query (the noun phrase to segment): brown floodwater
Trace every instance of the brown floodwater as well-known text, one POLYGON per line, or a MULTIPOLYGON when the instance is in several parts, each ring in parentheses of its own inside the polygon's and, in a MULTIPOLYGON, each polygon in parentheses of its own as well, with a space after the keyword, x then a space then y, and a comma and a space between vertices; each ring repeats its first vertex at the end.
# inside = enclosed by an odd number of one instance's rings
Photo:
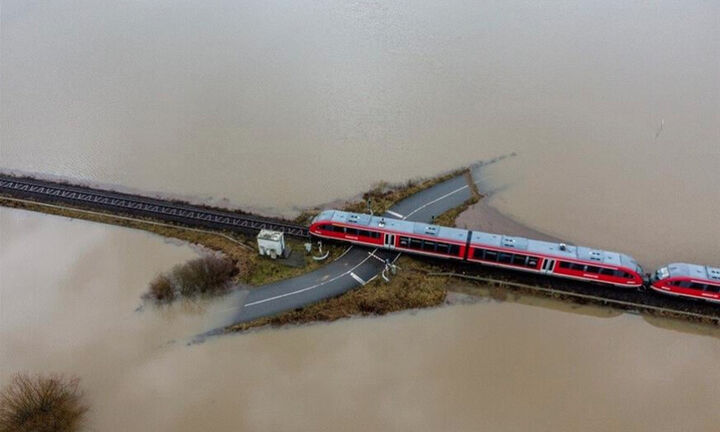
POLYGON ((606 309, 557 307, 541 301, 534 305, 485 301, 375 319, 358 319, 222 337, 188 347, 187 338, 204 325, 203 305, 136 312, 140 296, 153 274, 198 254, 190 247, 138 231, 10 209, 0 209, 0 384, 16 371, 43 372, 52 371, 79 375, 91 406, 88 430, 108 431, 151 430, 155 431, 320 430, 554 430, 565 431, 648 430, 715 430, 720 418, 715 402, 720 396, 720 374, 713 372, 720 352, 718 332, 661 320, 649 323, 637 316, 608 313, 606 309))
MULTIPOLYGON (((518 156, 486 168, 481 178, 492 197, 462 217, 463 224, 553 237, 634 254, 647 268, 678 259, 720 265, 720 24, 720 3, 695 1, 472 2, 279 1, 123 2, 82 0, 50 3, 3 0, 0 10, 0 169, 42 174, 282 214, 359 193, 378 180, 403 181, 516 151, 518 156), (520 225, 495 216, 510 214, 520 225)), ((81 376, 92 405, 91 430, 338 430, 406 429, 429 430, 716 430, 719 375, 712 372, 720 350, 716 333, 661 320, 511 303, 480 303, 407 314, 227 337, 188 347, 184 340, 210 325, 202 311, 226 306, 222 301, 135 312, 147 283, 155 274, 197 254, 193 249, 140 232, 5 209, 0 211, 0 380, 17 370, 71 372, 81 376)))
POLYGON ((520 155, 489 170, 487 180, 497 192, 491 204, 526 224, 568 241, 624 251, 651 267, 673 260, 720 264, 720 187, 720 2, 667 0, 644 2, 586 0, 572 3, 519 1, 379 2, 285 0, 280 2, 213 0, 201 3, 85 1, 46 3, 5 0, 1 16, 0 167, 181 196, 280 213, 356 194, 378 180, 398 181, 428 175, 513 151, 520 155))

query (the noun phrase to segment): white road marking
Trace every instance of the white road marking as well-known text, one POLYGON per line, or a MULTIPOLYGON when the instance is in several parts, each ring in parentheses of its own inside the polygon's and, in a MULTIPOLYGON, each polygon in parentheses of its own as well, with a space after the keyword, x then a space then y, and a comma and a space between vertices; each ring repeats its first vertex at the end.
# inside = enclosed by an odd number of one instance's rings
POLYGON ((387 210, 387 214, 388 213, 398 218, 402 219, 406 218, 403 215, 398 213, 391 210, 387 210))
POLYGON ((353 272, 350 272, 350 276, 362 285, 364 286, 366 283, 365 281, 353 272))
POLYGON ((385 260, 379 257, 372 252, 368 252, 369 255, 381 262, 385 263, 385 260))
POLYGON ((465 185, 440 197, 425 204, 419 207, 406 215, 403 219, 404 220, 406 219, 418 211, 443 199, 460 191, 469 187, 468 185, 465 185))
MULTIPOLYGON (((308 291, 332 282, 348 274, 352 273, 355 269, 359 267, 367 261, 371 257, 369 256, 349 270, 332 278, 317 284, 304 288, 294 291, 271 297, 253 302, 245 304, 244 307, 252 306, 264 303, 304 292, 308 291)), ((374 252, 378 249, 376 249, 372 252, 374 252)))
POLYGON ((332 261, 334 262, 340 259, 348 253, 353 247, 352 243, 342 254, 332 261))

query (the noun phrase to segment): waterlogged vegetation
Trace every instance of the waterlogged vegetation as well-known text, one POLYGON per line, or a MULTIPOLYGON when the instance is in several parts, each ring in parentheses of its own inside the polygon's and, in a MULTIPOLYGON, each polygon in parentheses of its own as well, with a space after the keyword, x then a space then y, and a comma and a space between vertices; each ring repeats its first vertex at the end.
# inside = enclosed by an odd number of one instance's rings
POLYGON ((213 254, 198 258, 176 266, 170 271, 159 275, 150 283, 148 292, 142 298, 153 301, 157 304, 165 304, 181 298, 189 299, 204 296, 212 296, 226 293, 231 287, 231 280, 238 271, 235 263, 230 259, 213 254))
POLYGON ((0 394, 0 432, 75 432, 81 430, 88 407, 83 400, 83 394, 79 386, 79 379, 75 377, 66 377, 58 375, 40 375, 16 374, 2 390, 0 394))

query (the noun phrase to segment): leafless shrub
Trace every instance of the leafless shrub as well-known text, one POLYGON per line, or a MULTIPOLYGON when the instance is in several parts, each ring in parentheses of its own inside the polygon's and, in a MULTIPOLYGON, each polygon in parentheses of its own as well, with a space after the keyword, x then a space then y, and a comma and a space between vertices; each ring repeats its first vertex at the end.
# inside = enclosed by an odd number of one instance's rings
POLYGON ((72 432, 80 430, 83 420, 88 408, 83 402, 83 395, 79 388, 79 378, 67 378, 57 375, 45 375, 32 376, 25 374, 16 374, 0 394, 0 432, 72 432))
POLYGON ((169 303, 179 297, 191 298, 202 295, 211 295, 223 292, 228 289, 231 278, 236 274, 237 270, 234 264, 230 259, 219 257, 215 255, 208 255, 174 267, 169 273, 159 275, 150 283, 149 290, 143 297, 160 304, 169 303))
POLYGON ((176 298, 175 289, 171 280, 168 275, 162 274, 156 277, 150 284, 149 291, 145 296, 146 298, 153 299, 159 303, 168 303, 173 301, 176 298))

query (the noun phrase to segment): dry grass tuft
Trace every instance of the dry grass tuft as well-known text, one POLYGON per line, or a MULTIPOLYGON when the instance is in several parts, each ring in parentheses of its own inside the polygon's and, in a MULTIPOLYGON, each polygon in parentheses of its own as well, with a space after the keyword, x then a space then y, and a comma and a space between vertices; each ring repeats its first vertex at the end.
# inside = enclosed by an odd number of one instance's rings
POLYGON ((16 374, 0 394, 0 432, 72 432, 79 431, 88 408, 83 402, 83 395, 79 388, 79 378, 66 378, 55 375, 46 376, 40 375, 32 377, 26 374, 16 374))

